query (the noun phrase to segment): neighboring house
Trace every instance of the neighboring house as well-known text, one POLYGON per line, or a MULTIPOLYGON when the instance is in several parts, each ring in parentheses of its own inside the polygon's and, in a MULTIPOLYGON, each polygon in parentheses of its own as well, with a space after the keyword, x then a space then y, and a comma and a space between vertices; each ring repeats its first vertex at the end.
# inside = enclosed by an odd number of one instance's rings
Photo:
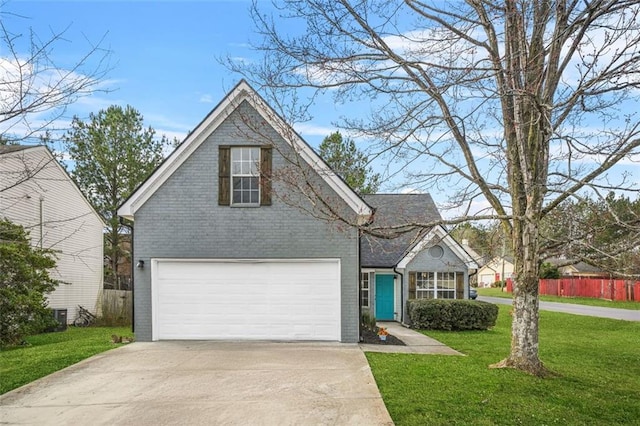
MULTIPOLYGON (((134 222, 134 297, 136 338, 143 341, 175 339, 229 339, 359 341, 360 306, 360 235, 358 229, 319 217, 318 209, 294 183, 308 181, 330 206, 329 210, 362 224, 372 220, 373 209, 327 166, 325 162, 287 125, 246 82, 241 81, 186 138, 183 142, 119 208, 119 215, 134 222)), ((422 261, 423 244, 418 244, 397 267, 410 272, 462 272, 467 269, 429 268, 428 260, 422 261)), ((449 238, 438 227, 430 233, 439 238, 449 238)), ((394 313, 403 299, 394 297, 391 302, 394 313)), ((454 285, 453 295, 466 294, 466 290, 454 285)), ((439 245, 447 257, 449 248, 439 245)), ((408 279, 402 284, 409 289, 408 279)))
POLYGON ((29 230, 33 246, 56 250, 57 265, 50 275, 65 282, 48 296, 49 307, 55 310, 67 310, 67 322, 72 323, 78 313, 78 304, 95 313, 98 296, 102 289, 103 269, 103 221, 49 150, 44 146, 0 145, 0 215, 29 230))
MULTIPOLYGON (((390 239, 365 234, 361 239, 360 249, 361 263, 361 307, 363 311, 369 311, 378 321, 390 320, 409 323, 405 303, 411 299, 468 299, 469 271, 478 268, 473 259, 448 233, 443 226, 435 226, 430 229, 418 229, 390 239)), ((433 201, 429 194, 378 194, 364 196, 364 200, 375 209, 373 225, 382 226, 400 225, 404 223, 427 223, 440 220, 441 218, 433 201)))
POLYGON ((478 269, 477 276, 478 274, 478 287, 490 287, 494 282, 513 278, 514 270, 514 262, 511 256, 499 257, 499 256, 494 258, 482 267, 478 269))
MULTIPOLYGON (((561 277, 588 278, 610 278, 610 274, 599 268, 588 264, 584 262, 578 262, 574 264, 561 266, 558 267, 561 277)), ((551 258, 544 261, 556 265, 562 265, 567 263, 566 259, 551 258)))

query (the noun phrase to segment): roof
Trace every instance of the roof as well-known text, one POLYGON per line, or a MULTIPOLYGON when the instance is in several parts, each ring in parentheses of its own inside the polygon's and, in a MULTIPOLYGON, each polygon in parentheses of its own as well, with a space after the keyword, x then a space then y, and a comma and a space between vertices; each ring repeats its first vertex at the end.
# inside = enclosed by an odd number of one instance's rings
POLYGON ((13 144, 9 145, 0 145, 0 155, 5 154, 16 152, 40 146, 43 146, 41 145, 33 145, 29 146, 27 145, 22 145, 13 144))
POLYGON ((166 160, 161 163, 151 175, 142 183, 118 209, 118 215, 133 220, 135 213, 162 185, 205 140, 242 102, 246 101, 260 114, 263 119, 273 127, 285 141, 291 145, 304 161, 316 171, 333 190, 360 218, 368 218, 372 212, 371 208, 338 176, 331 169, 314 151, 264 100, 245 80, 241 80, 227 95, 186 138, 166 160))
MULTIPOLYGON (((373 222, 375 226, 396 226, 409 223, 426 223, 438 221, 441 217, 432 198, 429 194, 375 194, 363 196, 364 200, 375 209, 373 222)), ((365 234, 361 239, 360 247, 361 267, 367 267, 390 268, 396 266, 422 238, 428 230, 417 228, 391 239, 387 239, 365 234)))
POLYGON ((569 267, 574 269, 577 273, 601 273, 605 272, 604 270, 595 266, 589 264, 585 262, 581 261, 575 263, 574 264, 575 260, 567 259, 553 258, 549 258, 544 261, 556 266, 561 265, 560 268, 565 268, 569 267))

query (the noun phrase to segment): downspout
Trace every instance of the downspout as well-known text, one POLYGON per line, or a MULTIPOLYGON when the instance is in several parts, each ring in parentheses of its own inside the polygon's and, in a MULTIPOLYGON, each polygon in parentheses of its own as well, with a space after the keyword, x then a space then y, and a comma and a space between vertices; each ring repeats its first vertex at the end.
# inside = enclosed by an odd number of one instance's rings
POLYGON ((43 208, 44 200, 45 202, 44 197, 40 194, 39 201, 39 229, 40 239, 39 244, 41 251, 43 248, 43 231, 44 225, 43 227, 44 215, 43 208))
POLYGON ((393 268, 394 273, 398 274, 400 277, 400 285, 401 307, 401 315, 400 320, 401 318, 401 324, 404 324, 404 310, 405 306, 404 299, 403 294, 404 296, 404 274, 400 272, 396 269, 397 265, 396 264, 393 268))
POLYGON ((359 235, 357 249, 358 262, 357 281, 357 286, 358 308, 358 341, 361 342, 363 341, 362 332, 363 332, 362 315, 362 300, 361 277, 362 271, 361 267, 360 244, 360 240, 362 237, 362 231, 358 230, 359 235))
POLYGON ((123 226, 129 228, 131 237, 131 241, 130 243, 131 247, 131 251, 130 255, 131 259, 130 263, 131 287, 131 303, 132 307, 131 310, 132 314, 131 317, 132 321, 131 328, 132 333, 135 333, 135 306, 134 293, 135 289, 134 280, 135 273, 134 238, 134 231, 133 222, 130 224, 126 223, 126 221, 123 217, 119 217, 119 223, 123 226))

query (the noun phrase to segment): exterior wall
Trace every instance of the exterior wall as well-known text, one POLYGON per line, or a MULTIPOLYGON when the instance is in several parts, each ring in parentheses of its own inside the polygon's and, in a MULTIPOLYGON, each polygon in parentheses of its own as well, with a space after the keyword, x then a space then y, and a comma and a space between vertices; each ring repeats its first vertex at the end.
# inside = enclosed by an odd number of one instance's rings
POLYGON ((77 315, 77 306, 81 305, 95 313, 99 293, 102 289, 103 269, 103 232, 104 224, 66 173, 51 155, 44 147, 36 147, 0 155, 0 171, 3 181, 0 186, 5 188, 12 182, 21 181, 26 166, 33 170, 40 170, 34 176, 0 193, 0 215, 26 227, 30 232, 33 245, 57 250, 57 268, 50 275, 67 283, 61 285, 48 296, 49 307, 55 309, 67 309, 67 320, 71 324, 77 315))
MULTIPOLYGON (((495 274, 502 274, 503 268, 503 262, 502 258, 495 258, 478 270, 478 286, 483 287, 488 287, 495 282, 495 274)), ((514 270, 514 266, 511 262, 504 260, 504 274, 507 279, 512 277, 514 270)))
POLYGON ((462 260, 458 258, 454 252, 445 244, 440 244, 444 251, 442 258, 433 258, 429 252, 429 247, 427 247, 415 256, 408 264, 406 268, 402 271, 404 275, 403 290, 404 300, 401 307, 404 311, 404 320, 408 323, 408 316, 406 308, 406 302, 409 298, 409 281, 408 274, 411 272, 454 272, 463 274, 464 280, 464 291, 463 298, 468 300, 469 276, 469 272, 468 268, 462 260))
MULTIPOLYGON (((281 151, 286 151, 285 143, 272 128, 262 128, 259 140, 247 126, 247 120, 260 120, 248 103, 244 103, 223 122, 151 197, 135 214, 134 262, 145 260, 145 268, 135 270, 135 330, 137 340, 148 341, 152 339, 151 267, 151 258, 215 258, 220 259, 265 258, 341 258, 342 342, 357 342, 359 337, 358 289, 359 283, 359 265, 358 260, 359 240, 355 229, 338 229, 335 225, 318 220, 285 202, 275 194, 271 206, 251 207, 218 206, 218 145, 253 145, 273 142, 273 174, 287 165, 281 151)), ((276 181, 273 192, 283 194, 284 187, 276 181)))

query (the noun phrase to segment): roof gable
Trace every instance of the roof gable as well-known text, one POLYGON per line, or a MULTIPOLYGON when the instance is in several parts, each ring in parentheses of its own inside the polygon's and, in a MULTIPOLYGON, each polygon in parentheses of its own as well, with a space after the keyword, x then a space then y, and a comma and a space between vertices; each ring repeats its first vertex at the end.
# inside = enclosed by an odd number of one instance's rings
POLYGON ((369 217, 372 212, 370 207, 339 177, 332 170, 314 151, 260 96, 245 80, 241 80, 236 86, 205 118, 186 138, 174 151, 136 190, 118 209, 118 215, 133 220, 135 213, 163 184, 206 139, 217 127, 221 125, 240 104, 245 101, 249 103, 272 128, 282 137, 284 141, 292 146, 297 153, 330 187, 358 215, 362 217, 369 217))
POLYGON ((44 145, 6 145, 0 147, 0 156, 7 156, 11 155, 16 156, 38 155, 39 154, 46 158, 46 163, 44 163, 33 171, 33 175, 22 182, 18 183, 18 186, 27 182, 31 179, 38 179, 38 175, 50 164, 66 179, 72 184, 73 190, 81 201, 85 203, 101 224, 107 226, 101 215, 98 213, 66 170, 58 161, 48 147, 44 145))
MULTIPOLYGON (((434 237, 442 241, 470 268, 477 268, 476 262, 446 231, 443 227, 438 225, 426 232, 424 228, 419 228, 390 239, 380 238, 365 234, 361 239, 361 263, 363 267, 379 267, 383 268, 404 267, 418 253, 429 245, 434 237)), ((366 202, 375 209, 373 224, 381 227, 417 223, 427 223, 439 221, 441 217, 433 200, 429 194, 374 194, 362 196, 366 202)))

